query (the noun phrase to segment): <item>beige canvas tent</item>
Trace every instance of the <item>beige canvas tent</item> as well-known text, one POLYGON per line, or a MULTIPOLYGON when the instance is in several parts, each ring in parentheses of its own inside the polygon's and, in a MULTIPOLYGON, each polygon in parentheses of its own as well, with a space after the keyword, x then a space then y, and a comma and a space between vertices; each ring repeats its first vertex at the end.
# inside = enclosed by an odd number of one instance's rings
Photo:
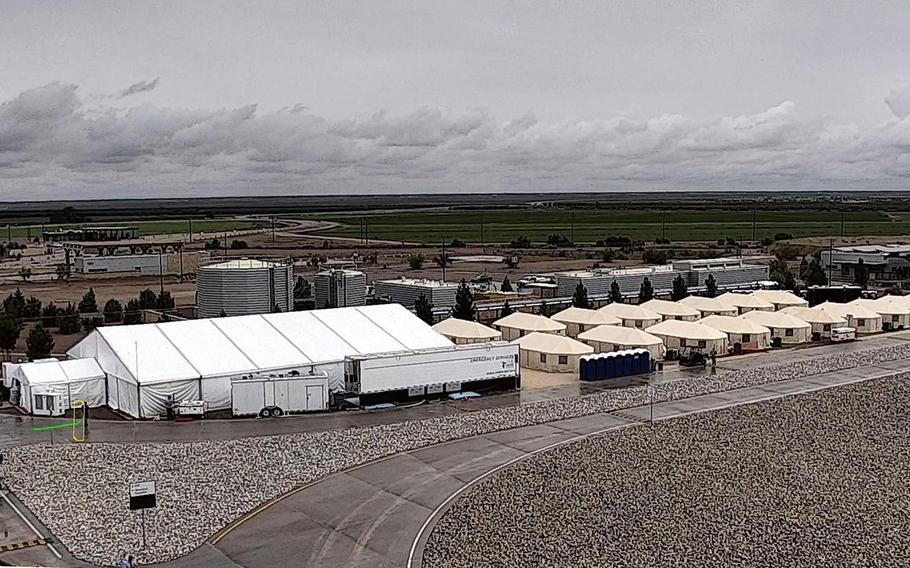
POLYGON ((885 331, 896 329, 902 329, 910 327, 910 302, 908 302, 902 297, 889 295, 873 300, 861 299, 855 300, 848 304, 859 305, 865 307, 881 315, 882 317, 882 329, 885 331))
POLYGON ((787 290, 755 290, 751 295, 774 305, 774 310, 780 310, 789 307, 809 307, 808 301, 787 290))
POLYGON ((742 351, 759 351, 769 349, 771 345, 771 330, 751 320, 730 316, 710 315, 698 322, 702 324, 719 330, 727 334, 730 347, 735 352, 737 343, 742 351))
POLYGON ((643 348, 648 349, 652 359, 657 360, 663 359, 665 352, 662 339, 639 329, 621 326, 601 326, 580 334, 578 338, 594 348, 596 353, 612 352, 626 349, 643 348))
POLYGON ((508 341, 512 341, 533 332, 537 332, 564 335, 566 330, 566 325, 543 316, 521 312, 515 312, 492 323, 492 325, 502 333, 502 338, 508 341))
POLYGON ((583 355, 593 353, 594 349, 589 345, 565 336, 537 332, 533 332, 511 342, 519 345, 520 349, 519 361, 521 367, 555 373, 578 372, 579 358, 583 355))
POLYGON ((794 316, 809 323, 812 327, 812 332, 813 338, 826 339, 830 339, 832 328, 847 326, 848 323, 846 318, 833 313, 821 308, 815 307, 811 308, 797 307, 791 307, 780 310, 780 311, 794 316))
POLYGON ((735 307, 740 315, 752 311, 774 311, 776 307, 772 303, 757 297, 750 294, 744 294, 728 292, 717 297, 717 300, 724 304, 735 307))
POLYGON ((579 333, 592 329, 600 325, 622 325, 622 321, 618 318, 596 310, 587 309, 575 307, 570 307, 552 316, 551 319, 566 325, 566 334, 570 337, 577 337, 579 333))
POLYGON ((688 296, 679 301, 679 303, 697 310, 701 313, 701 317, 705 317, 711 315, 716 315, 737 316, 739 312, 737 308, 721 302, 715 298, 711 298, 700 296, 688 296))
POLYGON ((882 315, 862 305, 850 303, 850 304, 831 302, 826 302, 815 306, 817 308, 822 308, 833 314, 846 318, 848 325, 855 328, 858 334, 868 334, 880 332, 882 329, 882 315))
POLYGON ((782 312, 750 311, 740 317, 757 323, 771 330, 772 339, 779 337, 783 345, 793 345, 809 342, 811 337, 811 324, 794 316, 782 312))
POLYGON ((435 331, 448 338, 456 344, 462 344, 483 343, 493 341, 500 340, 502 336, 501 332, 476 322, 463 320, 455 318, 449 318, 431 326, 435 331))
POLYGON ((599 311, 605 314, 619 318, 622 322, 623 326, 642 329, 659 322, 663 320, 661 315, 646 308, 636 305, 615 302, 599 308, 599 311))
POLYGON ((701 318, 701 312, 697 309, 678 302, 657 299, 653 299, 643 303, 641 306, 661 315, 663 320, 671 320, 694 321, 701 318))
POLYGON ((726 354, 727 350, 727 335, 723 332, 701 323, 675 320, 668 320, 649 327, 645 331, 662 339, 666 348, 683 352, 693 348, 706 353, 726 354))

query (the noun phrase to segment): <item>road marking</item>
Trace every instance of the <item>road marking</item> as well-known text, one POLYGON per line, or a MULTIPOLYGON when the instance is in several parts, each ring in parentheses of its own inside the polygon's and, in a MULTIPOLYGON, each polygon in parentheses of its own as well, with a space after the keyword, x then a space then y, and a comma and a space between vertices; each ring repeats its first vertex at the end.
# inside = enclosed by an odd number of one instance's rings
MULTIPOLYGON (((45 538, 38 530, 24 515, 8 497, 5 492, 0 491, 0 495, 4 500, 27 526, 32 530, 38 539, 44 540, 45 538)), ((56 550, 52 544, 46 542, 46 545, 57 558, 62 560, 61 554, 56 550)))

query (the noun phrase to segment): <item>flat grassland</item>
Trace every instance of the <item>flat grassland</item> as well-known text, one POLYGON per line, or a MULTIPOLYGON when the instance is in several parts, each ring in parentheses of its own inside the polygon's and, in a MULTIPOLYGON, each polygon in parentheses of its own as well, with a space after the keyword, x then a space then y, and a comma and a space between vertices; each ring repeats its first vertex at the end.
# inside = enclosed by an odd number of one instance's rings
MULTIPOLYGON (((140 236, 150 235, 187 233, 189 229, 188 220, 158 220, 154 221, 120 222, 74 224, 44 224, 44 230, 69 229, 76 229, 81 227, 102 226, 136 226, 140 236)), ((213 233, 236 230, 253 229, 262 224, 254 221, 249 221, 222 219, 194 219, 192 225, 194 233, 204 232, 213 233)), ((41 225, 19 226, 13 225, 7 232, 6 227, 0 226, 0 238, 6 238, 8 232, 13 239, 31 237, 39 237, 41 232, 41 225)))
POLYGON ((545 243, 548 235, 557 232, 576 243, 593 243, 611 235, 649 241, 664 238, 674 241, 712 241, 729 238, 745 240, 772 238, 779 233, 787 233, 795 237, 827 236, 894 235, 910 234, 910 213, 867 210, 841 212, 821 209, 761 210, 754 212, 754 234, 752 209, 679 209, 663 211, 658 209, 568 209, 524 207, 520 208, 481 210, 420 210, 370 214, 323 214, 312 217, 342 223, 324 234, 360 238, 362 220, 368 224, 369 238, 432 244, 459 239, 469 243, 507 243, 520 236, 526 236, 535 244, 545 243))

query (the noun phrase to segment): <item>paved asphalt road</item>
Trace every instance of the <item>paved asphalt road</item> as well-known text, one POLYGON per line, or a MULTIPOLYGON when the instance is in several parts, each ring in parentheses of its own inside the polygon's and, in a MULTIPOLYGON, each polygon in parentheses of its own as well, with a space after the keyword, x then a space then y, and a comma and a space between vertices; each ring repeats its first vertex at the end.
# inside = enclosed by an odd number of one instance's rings
MULTIPOLYGON (((170 568, 212 568, 262 567, 292 564, 307 567, 332 567, 407 568, 410 549, 424 524, 439 518, 437 508, 464 485, 496 468, 539 449, 592 433, 647 423, 651 412, 649 405, 611 413, 583 417, 485 435, 422 449, 375 462, 321 481, 287 496, 184 558, 158 566, 170 568)), ((864 368, 859 368, 676 401, 658 402, 653 408, 655 420, 815 390, 868 379, 910 369, 910 359, 864 368)), ((419 566, 419 557, 428 529, 416 545, 415 566, 419 566)))

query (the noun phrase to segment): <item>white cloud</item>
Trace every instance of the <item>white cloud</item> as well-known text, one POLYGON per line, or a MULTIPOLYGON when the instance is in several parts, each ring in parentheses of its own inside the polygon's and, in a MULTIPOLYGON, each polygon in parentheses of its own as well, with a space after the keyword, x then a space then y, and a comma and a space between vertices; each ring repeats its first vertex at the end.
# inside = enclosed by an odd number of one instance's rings
MULTIPOLYGON (((23 93, 0 105, 0 198, 8 199, 328 193, 482 191, 599 191, 665 189, 742 189, 907 188, 910 175, 910 120, 907 116, 867 129, 802 115, 792 102, 784 102, 761 113, 703 121, 671 114, 645 119, 622 117, 547 124, 528 114, 504 121, 483 110, 458 111, 424 108, 402 116, 380 112, 361 118, 330 122, 300 105, 270 113, 259 112, 254 104, 234 109, 194 110, 139 105, 123 109, 87 108, 73 85, 55 83, 23 93)), ((900 110, 900 97, 891 96, 887 103, 900 110)))

